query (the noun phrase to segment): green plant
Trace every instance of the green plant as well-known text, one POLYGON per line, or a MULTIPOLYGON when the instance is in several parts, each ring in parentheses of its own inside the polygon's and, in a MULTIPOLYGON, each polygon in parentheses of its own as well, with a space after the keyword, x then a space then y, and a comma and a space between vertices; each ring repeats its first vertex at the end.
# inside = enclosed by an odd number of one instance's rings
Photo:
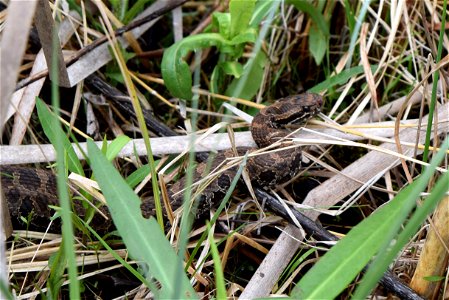
MULTIPOLYGON (((217 47, 220 54, 219 60, 212 73, 211 80, 211 89, 215 92, 220 91, 224 76, 227 75, 234 77, 231 87, 237 85, 237 81, 247 72, 251 69, 248 64, 243 65, 240 61, 242 57, 244 48, 247 43, 255 43, 257 38, 257 26, 261 19, 269 10, 271 6, 262 1, 257 2, 257 6, 255 0, 232 0, 229 5, 230 13, 214 13, 212 25, 209 31, 217 31, 215 32, 209 32, 187 37, 168 48, 164 53, 161 69, 165 84, 173 96, 189 100, 193 97, 192 90, 192 80, 189 66, 184 60, 188 53, 213 46, 217 47)), ((258 67, 261 70, 264 66, 266 58, 264 53, 260 51, 257 55, 258 67)), ((232 93, 233 88, 227 89, 227 94, 232 93)), ((255 91, 246 96, 248 97, 255 93, 255 91)))
POLYGON ((196 294, 183 271, 182 263, 166 238, 158 224, 154 218, 146 219, 141 215, 140 204, 140 200, 134 192, 92 141, 88 141, 88 151, 92 169, 102 191, 108 203, 109 209, 115 225, 132 257, 145 264, 143 268, 147 270, 144 275, 148 278, 154 278, 160 282, 162 288, 158 289, 154 286, 151 287, 157 298, 165 299, 172 298, 196 298, 196 294))
POLYGON ((340 241, 327 252, 320 260, 299 282, 291 295, 303 299, 332 299, 345 289, 355 277, 372 258, 377 255, 369 268, 355 294, 353 299, 362 299, 366 297, 378 281, 394 257, 406 244, 446 192, 449 179, 449 173, 443 174, 434 187, 430 195, 418 206, 416 201, 427 186, 437 167, 444 157, 449 146, 449 139, 446 139, 439 152, 434 158, 429 166, 415 181, 405 188, 391 201, 355 227, 340 241))
MULTIPOLYGON (((221 13, 217 12, 213 14, 213 20, 208 32, 187 37, 165 50, 161 68, 163 78, 166 86, 173 96, 188 100, 192 99, 192 79, 189 65, 185 61, 186 56, 192 51, 196 51, 214 46, 220 52, 217 64, 212 71, 210 87, 212 93, 223 93, 229 96, 250 99, 256 94, 262 82, 264 70, 268 61, 266 55, 259 47, 255 47, 251 58, 242 64, 244 48, 248 43, 255 43, 263 38, 263 34, 258 32, 258 28, 262 20, 270 13, 274 13, 278 9, 279 1, 231 0, 228 13, 221 13), (227 79, 231 77, 231 82, 227 79)), ((312 26, 309 36, 309 48, 317 64, 320 65, 328 48, 329 36, 328 23, 320 12, 323 7, 324 2, 319 2, 318 8, 306 1, 297 1, 291 0, 287 2, 292 4, 298 9, 308 14, 312 20, 312 26)))

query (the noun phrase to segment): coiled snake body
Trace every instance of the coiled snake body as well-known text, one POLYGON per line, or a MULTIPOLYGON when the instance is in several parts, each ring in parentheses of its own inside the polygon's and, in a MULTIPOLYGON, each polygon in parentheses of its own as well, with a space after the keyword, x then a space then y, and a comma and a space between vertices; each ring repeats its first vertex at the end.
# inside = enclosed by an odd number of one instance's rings
MULTIPOLYGON (((56 187, 56 180, 54 174, 49 171, 27 167, 9 166, 0 166, 2 189, 8 204, 11 215, 17 217, 26 216, 33 210, 33 223, 38 225, 52 216, 53 212, 48 205, 58 206, 56 187)), ((293 124, 299 124, 307 120, 319 112, 323 102, 321 96, 309 93, 285 97, 263 109, 254 117, 251 128, 252 136, 259 148, 267 147, 285 137, 290 133, 286 126, 293 124)), ((301 165, 301 148, 295 147, 254 156, 248 159, 246 167, 250 178, 254 184, 264 187, 273 187, 289 180, 297 174, 301 165)), ((201 215, 219 202, 228 189, 237 169, 236 166, 223 172, 204 189, 198 199, 194 214, 201 215)), ((206 176, 208 171, 214 169, 226 158, 234 155, 231 150, 218 154, 210 167, 206 163, 202 163, 197 166, 194 176, 194 182, 206 176)), ((173 211, 181 206, 183 199, 181 191, 184 187, 186 180, 182 178, 169 189, 168 194, 173 211)), ((154 214, 154 203, 150 200, 144 200, 141 206, 143 216, 148 217, 154 214)), ((85 214, 85 208, 79 200, 73 200, 73 210, 82 218, 85 214)), ((93 228, 109 226, 104 220, 93 218, 93 228)), ((249 149, 238 149, 239 156, 243 154, 249 149)), ((102 208, 106 213, 108 209, 102 208)), ((279 148, 283 146, 281 142, 279 148)))

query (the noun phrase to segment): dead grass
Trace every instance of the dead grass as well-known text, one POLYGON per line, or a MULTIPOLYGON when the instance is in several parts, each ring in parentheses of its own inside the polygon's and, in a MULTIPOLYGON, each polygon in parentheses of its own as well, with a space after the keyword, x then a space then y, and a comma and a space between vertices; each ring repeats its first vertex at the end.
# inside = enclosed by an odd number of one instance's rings
MULTIPOLYGON (((449 131, 449 103, 447 99, 449 42, 447 34, 439 41, 443 1, 381 1, 369 5, 359 31, 355 27, 350 30, 346 20, 350 19, 344 8, 347 1, 325 1, 322 13, 329 23, 330 34, 328 54, 318 67, 309 51, 308 37, 313 24, 311 18, 287 4, 283 5, 261 48, 270 57, 258 93, 251 101, 209 93, 210 73, 217 58, 214 51, 203 51, 198 108, 171 98, 163 84, 160 71, 161 51, 154 51, 170 45, 171 19, 165 16, 158 23, 150 22, 134 29, 132 35, 116 37, 127 51, 137 54, 125 64, 122 52, 117 47, 113 56, 109 44, 105 43, 79 57, 79 50, 105 34, 99 23, 105 21, 110 36, 122 24, 107 5, 81 5, 81 14, 52 8, 53 14, 64 20, 59 30, 65 60, 77 58, 66 70, 72 88, 61 90, 62 117, 81 143, 88 135, 111 140, 122 134, 132 137, 135 144, 124 148, 114 165, 124 174, 128 174, 147 161, 148 147, 140 138, 149 136, 142 130, 143 124, 124 114, 117 105, 101 93, 83 80, 95 73, 140 104, 144 110, 149 109, 166 125, 181 134, 189 133, 198 126, 196 151, 206 151, 255 146, 244 124, 257 109, 280 97, 302 92, 352 67, 362 66, 363 72, 335 85, 330 83, 321 91, 326 100, 322 114, 293 137, 294 146, 303 145, 310 164, 300 175, 308 179, 280 187, 277 194, 313 220, 321 220, 339 236, 344 236, 349 229, 394 197, 401 189, 416 178, 427 164, 422 158, 434 72, 440 72, 437 102, 432 132, 431 154, 437 150, 449 131), (235 107, 231 118, 224 119, 223 101, 235 107), (128 79, 125 84, 116 82, 119 66, 128 79), (443 48, 441 62, 434 63, 439 42, 443 48), (198 114, 197 124, 192 124, 192 111, 198 114), (232 128, 236 131, 233 139, 227 140, 232 128), (228 134, 218 133, 227 129, 228 134)), ((244 189, 237 192, 214 228, 220 251, 228 296, 247 298, 263 295, 288 293, 321 252, 313 239, 305 240, 290 223, 268 212, 264 212, 244 189), (288 262, 314 248, 296 268, 287 269, 288 262), (301 242, 292 243, 291 234, 301 242)), ((14 77, 20 80, 39 77, 46 69, 44 55, 39 52, 35 38, 31 36, 23 56, 32 59, 21 63, 20 51, 8 48, 5 22, 6 14, 0 15, 2 38, 2 96, 1 103, 3 135, 0 164, 28 164, 50 162, 56 160, 35 116, 35 97, 39 96, 50 104, 48 79, 42 78, 11 94, 17 82, 6 78, 14 77), (11 61, 8 76, 4 76, 6 61, 11 61)), ((447 264, 449 253, 447 195, 435 212, 436 217, 425 224, 393 264, 393 273, 427 297, 449 299, 447 264), (432 265, 443 279, 437 283, 421 280, 432 265), (437 263, 425 253, 440 253, 444 259, 437 263)), ((46 291, 49 257, 57 252, 61 241, 60 235, 15 230, 1 261, 17 298, 32 298, 46 291)), ((88 241, 85 237, 77 239, 75 250, 79 275, 84 287, 83 297, 118 297, 139 298, 148 292, 96 241, 88 241), (112 282, 120 292, 109 295, 112 282)), ((163 158, 158 175, 162 191, 184 173, 183 159, 189 152, 189 139, 184 137, 158 137, 155 128, 149 128, 153 154, 163 158)), ((206 228, 199 222, 191 231, 185 262, 192 259, 187 271, 200 295, 215 295, 213 265, 207 240, 197 247, 197 241, 206 228), (196 246, 199 252, 191 253, 196 246)), ((190 1, 182 7, 184 25, 174 29, 186 33, 195 32, 210 22, 209 13, 227 8, 217 5, 219 1, 190 1)), ((116 236, 108 236, 107 240, 118 254, 132 264, 125 247, 116 236)), ((167 235, 173 246, 177 247, 179 214, 175 216, 167 235)), ((31 24, 14 18, 11 22, 18 25, 16 36, 26 36, 31 24)), ((153 190, 150 183, 139 187, 139 195, 146 198, 153 190)), ((363 2, 353 2, 351 8, 359 13, 363 2)), ((65 277, 60 295, 68 296, 65 277)), ((159 9, 167 3, 157 0, 154 5, 159 9)), ((447 160, 437 171, 447 172, 447 160)), ((351 286, 340 298, 350 298, 351 286)), ((248 45, 244 52, 250 54, 252 46, 248 45)))

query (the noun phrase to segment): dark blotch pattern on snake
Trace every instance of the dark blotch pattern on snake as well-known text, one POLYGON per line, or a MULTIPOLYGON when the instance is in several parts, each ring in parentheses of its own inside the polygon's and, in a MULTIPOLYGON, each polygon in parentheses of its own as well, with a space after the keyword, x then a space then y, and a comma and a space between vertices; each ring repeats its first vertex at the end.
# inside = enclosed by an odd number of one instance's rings
MULTIPOLYGON (((28 167, 10 166, 0 166, 2 189, 5 195, 11 215, 15 217, 26 216, 33 210, 33 215, 38 221, 33 220, 34 225, 41 223, 42 219, 47 220, 53 215, 53 211, 47 205, 58 205, 55 175, 50 171, 28 167)), ((320 111, 323 101, 321 96, 309 93, 305 93, 280 99, 273 104, 264 108, 255 116, 251 125, 252 136, 259 148, 267 147, 287 136, 290 132, 285 126, 303 123, 320 111)), ((269 152, 248 158, 246 167, 252 183, 265 188, 272 188, 293 178, 300 170, 302 158, 300 147, 295 147, 287 149, 269 152)), ((222 172, 206 187, 202 190, 197 200, 193 213, 197 216, 203 215, 220 202, 229 187, 238 167, 236 166, 222 172)), ((220 166, 224 159, 235 156, 234 152, 230 150, 218 153, 209 167, 206 163, 199 164, 194 172, 193 182, 203 179, 213 170, 220 166)), ((185 187, 186 179, 182 178, 167 190, 172 209, 175 210, 181 206, 183 201, 182 191, 185 187)), ((154 202, 150 199, 142 202, 141 208, 143 216, 148 217, 154 215, 154 202)), ((73 211, 81 217, 84 217, 86 211, 80 200, 73 200, 73 211)), ((96 216, 91 225, 95 228, 106 229, 111 224, 100 217, 96 216)), ((254 149, 244 148, 237 148, 238 155, 243 155, 248 151, 254 151, 254 149)), ((285 145, 281 143, 276 149, 280 149, 285 145)), ((102 211, 107 214, 107 208, 103 207, 102 211)))

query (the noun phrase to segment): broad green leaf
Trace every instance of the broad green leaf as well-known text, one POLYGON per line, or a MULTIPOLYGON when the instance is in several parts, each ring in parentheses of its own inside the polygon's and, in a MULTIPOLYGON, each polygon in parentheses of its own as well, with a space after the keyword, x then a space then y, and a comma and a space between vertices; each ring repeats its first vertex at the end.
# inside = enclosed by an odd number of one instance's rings
MULTIPOLYGON (((413 184, 415 184, 415 188, 410 193, 409 199, 401 209, 403 214, 407 215, 416 207, 416 208, 406 224, 403 230, 396 239, 392 234, 390 239, 387 231, 383 243, 380 241, 383 246, 365 274, 360 284, 355 291, 354 297, 365 298, 375 286, 382 275, 389 265, 401 250, 417 232, 430 213, 432 212, 438 203, 447 193, 449 184, 449 172, 443 173, 434 186, 430 194, 420 205, 416 206, 416 200, 420 197, 420 192, 426 188, 430 179, 435 174, 435 168, 440 165, 449 148, 449 138, 446 138, 439 151, 432 160, 430 166, 426 167, 424 171, 413 184), (395 243, 390 243, 393 239, 395 243)), ((392 224, 392 230, 402 228, 403 222, 400 220, 392 224)))
POLYGON ((146 264, 148 268, 148 272, 145 276, 149 279, 153 277, 161 283, 161 289, 153 292, 157 294, 157 298, 197 298, 196 294, 191 286, 187 277, 183 271, 183 267, 181 262, 154 218, 146 219, 141 216, 140 201, 133 191, 125 181, 92 141, 88 141, 88 151, 92 169, 100 187, 107 201, 110 212, 115 225, 130 253, 130 256, 146 264))
POLYGON ((1 279, 0 282, 0 293, 5 299, 6 300, 13 300, 17 298, 11 294, 13 293, 9 290, 9 288, 8 284, 5 280, 1 279))
POLYGON ((51 112, 49 110, 44 102, 38 97, 36 97, 36 105, 39 119, 42 126, 45 134, 52 144, 55 145, 57 135, 61 139, 63 144, 64 150, 67 154, 67 161, 68 169, 72 172, 82 175, 84 174, 83 168, 71 144, 64 131, 58 126, 52 126, 54 120, 58 118, 51 112))
POLYGON ((229 4, 229 9, 231 17, 231 21, 230 36, 231 39, 247 29, 253 13, 255 5, 256 0, 231 0, 229 4))
MULTIPOLYGON (((430 178, 434 171, 437 163, 434 163, 432 167, 428 169, 415 181, 405 188, 393 199, 355 227, 341 240, 326 253, 319 261, 300 281, 293 291, 292 296, 304 299, 332 299, 345 289, 354 278, 379 251, 385 247, 397 247, 398 252, 413 234, 412 231, 400 244, 397 239, 395 245, 390 246, 391 242, 409 215, 421 193, 426 187, 430 178)), ((376 275, 381 276, 385 270, 381 269, 376 275)), ((390 261, 385 264, 386 269, 390 261)), ((422 220, 426 219, 424 214, 422 220)))
POLYGON ((230 38, 230 32, 231 18, 229 13, 214 12, 212 19, 212 23, 213 27, 217 29, 219 34, 225 38, 228 39, 230 38))
MULTIPOLYGON (((346 83, 349 79, 353 77, 363 73, 364 71, 362 66, 357 66, 352 68, 341 71, 339 74, 335 75, 316 85, 312 88, 308 90, 309 92, 316 93, 323 91, 332 87, 346 83)), ((374 65, 370 67, 374 73, 377 68, 377 65, 374 65)))
POLYGON ((242 75, 243 71, 243 67, 240 63, 236 62, 225 62, 221 64, 220 65, 223 70, 225 74, 235 76, 233 77, 238 78, 242 75))
POLYGON ((240 98, 249 100, 256 94, 259 88, 262 81, 266 62, 268 61, 263 51, 259 51, 259 52, 254 59, 250 59, 245 66, 244 71, 244 75, 237 79, 234 79, 226 91, 226 95, 240 98), (239 84, 240 79, 245 81, 244 87, 239 94, 236 93, 236 89, 239 84), (254 61, 254 63, 250 62, 254 61))
POLYGON ((322 61, 328 47, 327 43, 328 41, 327 37, 313 24, 310 28, 309 35, 309 50, 312 55, 314 58, 316 65, 320 65, 322 61))
POLYGON ((384 239, 385 233, 389 231, 391 227, 391 223, 395 221, 399 218, 404 219, 403 213, 401 212, 402 206, 409 199, 405 196, 413 186, 411 185, 398 194, 393 200, 356 226, 341 240, 326 253, 318 262, 300 281, 292 293, 292 297, 299 297, 302 299, 333 299, 347 287, 348 285, 367 264, 378 251, 381 245, 380 241, 384 239))
POLYGON ((248 28, 247 30, 243 31, 236 36, 231 40, 230 44, 234 46, 237 45, 249 42, 253 43, 256 41, 257 37, 257 30, 253 28, 248 28))
MULTIPOLYGON (((108 79, 112 79, 113 84, 120 83, 124 84, 124 79, 122 73, 114 67, 111 68, 115 70, 114 71, 106 70, 105 75, 106 75, 108 79)), ((111 81, 108 81, 108 82, 112 82, 111 81)))
POLYGON ((230 42, 217 33, 205 33, 187 37, 173 45, 164 51, 161 68, 163 78, 166 86, 173 96, 188 100, 192 99, 192 80, 190 70, 188 64, 183 59, 189 52, 213 46, 218 46, 219 48, 223 45, 230 45, 230 42))
POLYGON ((328 24, 323 16, 312 3, 312 2, 301 0, 287 0, 286 2, 293 5, 296 8, 301 11, 308 14, 321 32, 324 36, 329 37, 329 31, 328 24))

